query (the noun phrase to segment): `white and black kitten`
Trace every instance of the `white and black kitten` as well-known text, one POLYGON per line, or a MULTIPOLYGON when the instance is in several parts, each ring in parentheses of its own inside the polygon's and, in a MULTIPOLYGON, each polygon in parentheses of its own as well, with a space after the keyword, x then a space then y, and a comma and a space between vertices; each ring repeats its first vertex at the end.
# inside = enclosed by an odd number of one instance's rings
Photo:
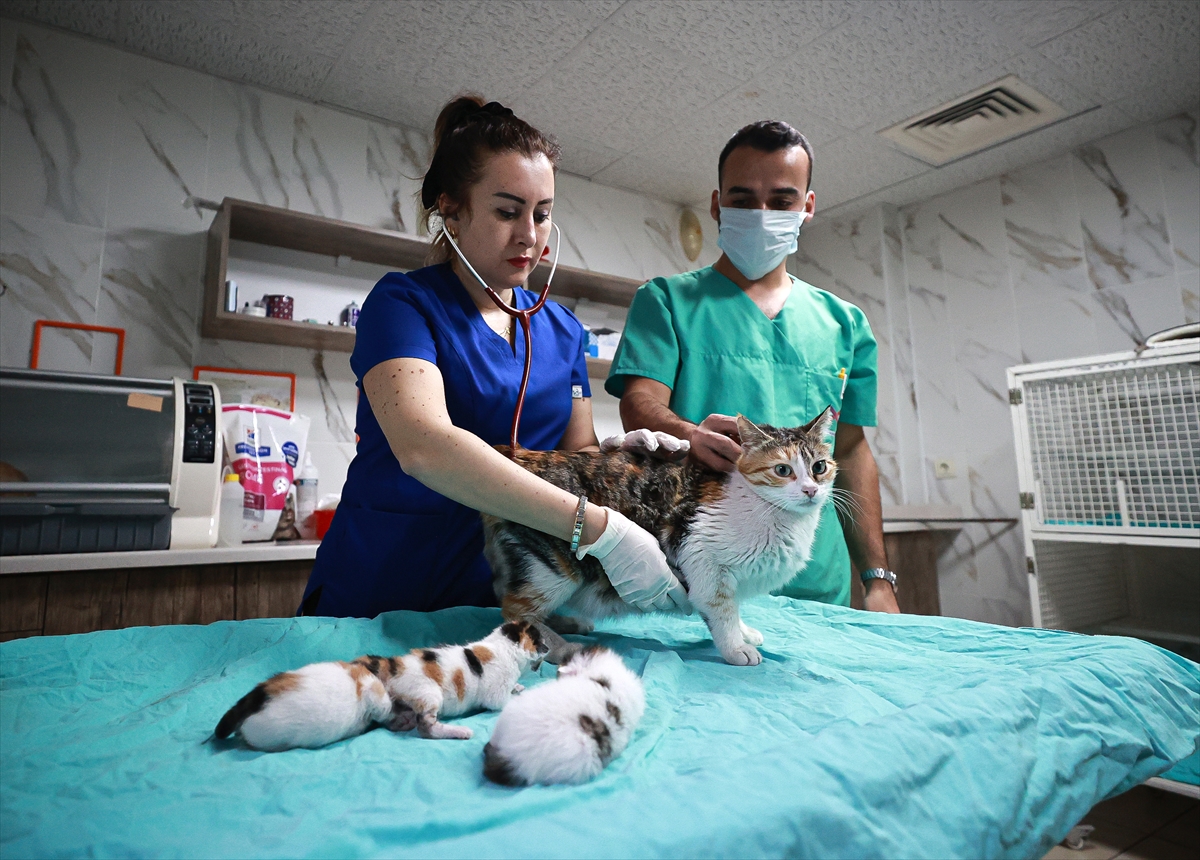
POLYGON ((624 751, 646 708, 642 682, 614 652, 596 645, 577 652, 559 668, 557 679, 529 689, 504 706, 485 750, 484 773, 489 780, 504 785, 582 783, 591 780, 624 751))

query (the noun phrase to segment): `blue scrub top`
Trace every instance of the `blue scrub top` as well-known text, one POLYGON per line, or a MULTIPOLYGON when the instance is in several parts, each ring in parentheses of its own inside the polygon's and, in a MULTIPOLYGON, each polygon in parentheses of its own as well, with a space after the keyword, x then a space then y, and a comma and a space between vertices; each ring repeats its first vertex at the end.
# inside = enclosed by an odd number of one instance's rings
MULTIPOLYGON (((451 422, 492 444, 507 444, 525 357, 524 340, 517 324, 515 349, 489 327, 448 263, 409 272, 387 274, 369 294, 358 317, 356 343, 350 361, 358 382, 357 448, 334 520, 318 551, 304 599, 321 587, 315 607, 304 607, 320 615, 370 617, 395 609, 429 611, 459 605, 493 606, 497 603, 491 582, 491 571, 483 556, 482 522, 479 513, 433 491, 402 471, 362 390, 362 379, 376 364, 399 357, 421 358, 437 365, 444 379, 446 403, 451 422)), ((520 445, 533 450, 553 450, 565 433, 573 407, 572 388, 589 398, 583 327, 568 310, 550 301, 531 320, 533 362, 519 433, 520 445)), ((538 297, 525 289, 515 289, 516 307, 530 308, 538 297)))

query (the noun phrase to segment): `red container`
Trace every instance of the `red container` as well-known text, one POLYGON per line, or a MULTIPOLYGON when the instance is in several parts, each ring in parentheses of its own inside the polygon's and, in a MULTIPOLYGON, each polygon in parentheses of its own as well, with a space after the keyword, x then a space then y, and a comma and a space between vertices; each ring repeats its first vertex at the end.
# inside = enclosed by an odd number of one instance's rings
POLYGON ((266 307, 268 317, 291 320, 293 317, 293 306, 294 302, 293 297, 279 294, 273 294, 264 296, 264 303, 266 307))
POLYGON ((313 513, 315 526, 316 536, 318 540, 323 539, 329 528, 333 519, 336 509, 325 510, 319 509, 313 513))

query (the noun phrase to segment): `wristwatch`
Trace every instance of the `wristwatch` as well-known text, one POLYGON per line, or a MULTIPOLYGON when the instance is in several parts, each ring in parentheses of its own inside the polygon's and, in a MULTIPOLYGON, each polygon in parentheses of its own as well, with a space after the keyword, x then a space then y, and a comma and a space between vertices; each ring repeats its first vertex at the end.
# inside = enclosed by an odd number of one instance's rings
POLYGON ((869 580, 876 579, 881 579, 887 581, 892 587, 894 593, 898 591, 897 584, 897 578, 895 573, 884 568, 872 568, 862 572, 860 577, 864 587, 868 584, 869 580))

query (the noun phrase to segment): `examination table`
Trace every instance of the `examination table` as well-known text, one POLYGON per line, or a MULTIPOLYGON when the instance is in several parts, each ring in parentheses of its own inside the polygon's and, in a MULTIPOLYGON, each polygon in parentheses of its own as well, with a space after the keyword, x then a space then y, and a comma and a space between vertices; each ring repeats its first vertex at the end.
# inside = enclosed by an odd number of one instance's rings
MULTIPOLYGON (((592 783, 577 787, 502 788, 482 778, 482 750, 497 716, 488 712, 460 720, 476 732, 470 741, 434 740, 378 729, 320 750, 264 754, 209 737, 220 715, 255 684, 274 673, 313 662, 479 639, 500 622, 499 610, 461 608, 428 614, 393 612, 372 620, 293 618, 131 629, 10 641, 0 645, 0 856, 305 857, 1040 857, 1097 803, 1193 757, 1171 775, 1196 783, 1195 753, 1200 742, 1200 666, 1139 640, 995 626, 947 618, 884 615, 777 598, 761 598, 746 605, 742 616, 766 636, 761 666, 725 665, 699 618, 649 617, 602 622, 592 639, 617 650, 646 683, 647 711, 627 750, 592 783)), ((527 672, 526 687, 542 680, 527 672)))

